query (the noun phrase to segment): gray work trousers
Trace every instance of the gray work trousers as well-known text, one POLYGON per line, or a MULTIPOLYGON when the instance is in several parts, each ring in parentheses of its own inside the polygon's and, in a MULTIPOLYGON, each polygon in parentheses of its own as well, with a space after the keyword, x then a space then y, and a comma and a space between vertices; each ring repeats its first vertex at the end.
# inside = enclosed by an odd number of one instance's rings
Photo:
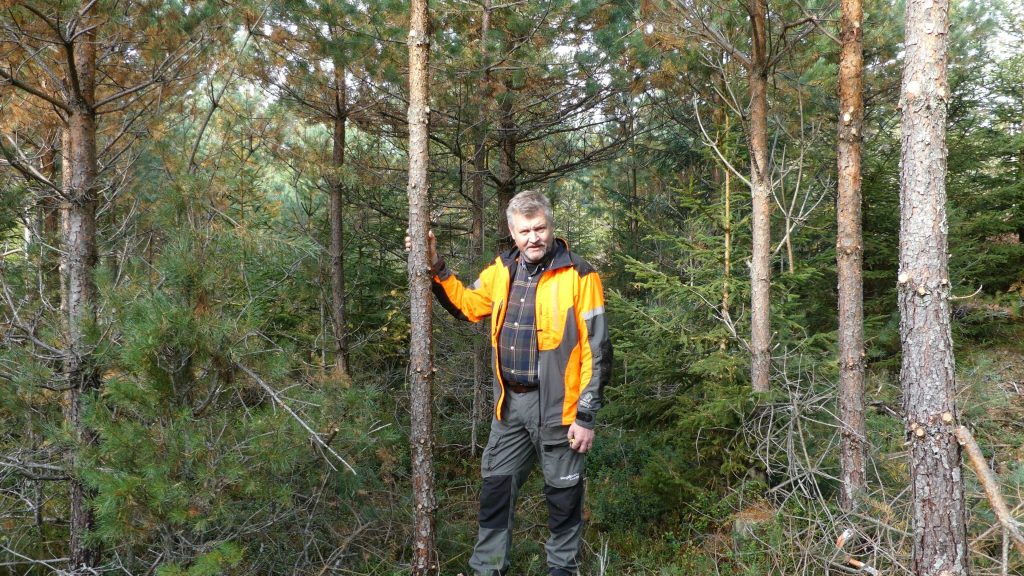
POLYGON ((542 427, 540 423, 538 391, 518 393, 509 391, 505 400, 506 413, 501 422, 493 417, 488 442, 482 457, 483 484, 481 488, 478 537, 469 565, 478 576, 491 576, 496 572, 503 573, 508 569, 515 508, 518 492, 528 476, 536 460, 540 460, 545 482, 544 492, 548 506, 550 534, 545 546, 548 566, 574 573, 578 570, 577 558, 583 529, 582 514, 584 490, 585 456, 571 449, 567 438, 568 426, 542 427))

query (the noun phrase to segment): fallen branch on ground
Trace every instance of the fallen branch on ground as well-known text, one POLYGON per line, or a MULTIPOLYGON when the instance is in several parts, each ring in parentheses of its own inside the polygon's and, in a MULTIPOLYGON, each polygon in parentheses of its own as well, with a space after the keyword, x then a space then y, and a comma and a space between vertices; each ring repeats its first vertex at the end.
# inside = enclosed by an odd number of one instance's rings
MULTIPOLYGON (((312 440, 344 465, 352 474, 357 475, 357 473, 354 469, 344 458, 339 455, 293 410, 283 401, 275 390, 254 372, 247 367, 235 361, 234 365, 260 385, 274 400, 279 405, 309 433, 312 440)), ((329 459, 327 464, 331 465, 329 459)))
MULTIPOLYGON (((846 553, 845 558, 846 564, 859 572, 863 572, 872 576, 880 576, 881 572, 873 567, 868 565, 846 553)), ((837 550, 842 551, 845 544, 856 534, 852 528, 848 528, 840 534, 835 543, 837 550)))
POLYGON ((1012 516, 1001 494, 994 474, 987 464, 979 446, 971 433, 964 425, 956 427, 954 433, 960 445, 964 448, 988 499, 999 522, 1010 536, 1017 550, 1024 555, 1024 536, 1020 531, 1018 522, 1012 516))

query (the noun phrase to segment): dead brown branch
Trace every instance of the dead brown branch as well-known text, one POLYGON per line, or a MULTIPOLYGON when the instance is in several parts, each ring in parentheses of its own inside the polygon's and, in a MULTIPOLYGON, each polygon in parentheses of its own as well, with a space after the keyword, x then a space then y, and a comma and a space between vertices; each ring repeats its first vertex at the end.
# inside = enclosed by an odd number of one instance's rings
POLYGON ((1024 537, 1019 530, 1019 522, 1012 516, 999 488, 996 477, 989 467, 979 446, 971 433, 964 425, 956 427, 954 433, 959 443, 967 453, 970 462, 1000 524, 1009 535, 1018 551, 1024 554, 1024 537))

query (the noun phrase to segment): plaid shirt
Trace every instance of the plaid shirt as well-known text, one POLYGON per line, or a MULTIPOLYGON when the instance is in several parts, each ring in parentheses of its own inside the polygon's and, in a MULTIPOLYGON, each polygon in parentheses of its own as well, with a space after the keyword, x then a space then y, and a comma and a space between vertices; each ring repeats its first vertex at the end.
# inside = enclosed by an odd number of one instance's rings
POLYGON ((536 289, 539 278, 548 267, 551 259, 550 253, 538 263, 530 264, 521 258, 516 269, 514 280, 510 288, 506 313, 499 337, 499 356, 502 380, 508 383, 514 383, 525 386, 538 386, 538 346, 535 322, 536 300, 536 289))

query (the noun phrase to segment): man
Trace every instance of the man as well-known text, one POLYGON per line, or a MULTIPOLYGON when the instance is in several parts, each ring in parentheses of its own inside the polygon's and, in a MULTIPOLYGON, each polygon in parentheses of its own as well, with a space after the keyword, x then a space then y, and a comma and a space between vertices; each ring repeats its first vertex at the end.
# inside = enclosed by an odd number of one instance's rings
POLYGON ((468 289, 436 255, 436 241, 431 231, 429 247, 433 270, 433 290, 440 303, 456 318, 476 322, 490 316, 494 377, 493 387, 495 406, 488 442, 483 454, 478 538, 469 565, 478 576, 503 576, 508 572, 515 502, 519 490, 538 459, 544 475, 550 534, 545 547, 550 576, 571 576, 578 573, 577 559, 582 533, 585 456, 594 443, 596 415, 602 404, 602 391, 610 376, 612 350, 608 334, 601 281, 593 267, 569 250, 566 241, 554 238, 551 202, 536 191, 522 191, 510 201, 507 212, 508 225, 516 246, 498 256, 468 289))

